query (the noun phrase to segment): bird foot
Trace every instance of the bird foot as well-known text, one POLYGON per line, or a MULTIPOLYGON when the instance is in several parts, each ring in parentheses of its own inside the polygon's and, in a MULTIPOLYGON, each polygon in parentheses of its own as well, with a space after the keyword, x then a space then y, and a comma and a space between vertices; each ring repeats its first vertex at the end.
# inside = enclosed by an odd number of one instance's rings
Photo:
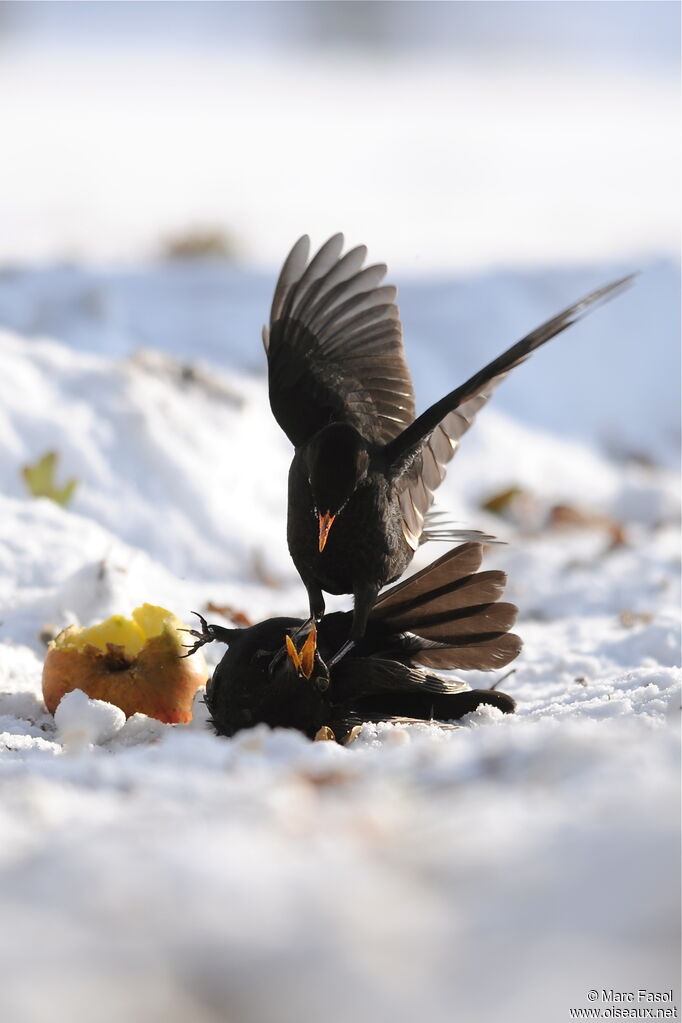
POLYGON ((197 612, 191 612, 199 618, 201 625, 201 631, 190 629, 185 629, 179 630, 187 633, 196 638, 194 644, 190 647, 186 646, 187 652, 179 656, 183 658, 189 657, 206 644, 214 641, 219 638, 215 631, 216 627, 209 624, 203 616, 197 612))

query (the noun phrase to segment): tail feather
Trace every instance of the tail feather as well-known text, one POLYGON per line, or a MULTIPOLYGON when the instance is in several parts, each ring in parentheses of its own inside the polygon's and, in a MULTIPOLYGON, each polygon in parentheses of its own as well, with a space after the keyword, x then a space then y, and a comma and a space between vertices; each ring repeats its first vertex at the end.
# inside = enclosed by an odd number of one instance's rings
POLYGON ((483 552, 481 544, 474 542, 468 542, 446 553, 440 558, 404 581, 395 585, 380 597, 372 610, 370 620, 379 620, 393 628, 411 628, 412 617, 411 610, 429 600, 439 591, 453 586, 462 579, 477 572, 482 562, 483 552))
POLYGON ((503 571, 487 571, 472 574, 445 584, 415 593, 413 598, 397 596, 393 603, 390 620, 392 624, 402 618, 409 622, 410 631, 415 631, 422 634, 422 625, 426 626, 445 615, 452 615, 457 612, 497 601, 502 596, 507 579, 503 571))
POLYGON ((429 566, 388 590, 375 605, 370 618, 367 638, 372 644, 372 653, 405 664, 444 669, 477 670, 501 669, 518 655, 522 646, 520 638, 508 631, 514 624, 518 611, 514 604, 500 601, 506 582, 506 573, 496 570, 478 572, 483 557, 481 543, 469 542, 451 550, 429 566))
POLYGON ((410 631, 425 639, 434 640, 444 644, 453 643, 472 637, 506 632, 511 628, 516 620, 518 609, 514 604, 506 603, 490 603, 464 608, 457 612, 447 611, 431 615, 428 619, 414 624, 410 631))
POLYGON ((418 664, 426 667, 439 669, 476 670, 489 671, 503 668, 518 656, 522 648, 522 641, 515 633, 499 633, 488 636, 468 637, 466 641, 455 644, 428 646, 416 640, 412 651, 407 654, 408 663, 418 664))

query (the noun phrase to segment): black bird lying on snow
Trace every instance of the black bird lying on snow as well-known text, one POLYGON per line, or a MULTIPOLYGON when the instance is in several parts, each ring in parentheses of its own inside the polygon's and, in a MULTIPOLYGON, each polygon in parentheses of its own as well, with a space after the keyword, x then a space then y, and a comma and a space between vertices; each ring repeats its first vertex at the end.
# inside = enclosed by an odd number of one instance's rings
POLYGON ((325 616, 316 631, 314 625, 299 650, 291 639, 305 623, 296 618, 274 618, 244 629, 231 629, 209 624, 200 616, 203 631, 189 630, 196 640, 189 653, 216 639, 229 645, 207 688, 206 702, 217 732, 228 736, 262 721, 272 727, 293 727, 313 738, 323 726, 329 727, 340 742, 363 721, 456 719, 486 703, 512 713, 515 705, 511 696, 491 690, 470 690, 462 680, 438 677, 424 668, 494 670, 505 666, 517 656, 522 646, 519 637, 509 632, 518 611, 513 604, 499 602, 507 579, 502 571, 478 571, 482 558, 482 545, 470 541, 454 549, 407 580, 386 591, 371 610, 364 635, 346 657, 329 668, 325 662, 347 639, 352 625, 352 612, 336 612, 325 616), (280 659, 273 653, 286 644, 289 656, 280 659))
MULTIPOLYGON (((404 573, 419 544, 434 534, 429 512, 434 494, 461 439, 502 378, 540 346, 570 326, 602 300, 613 297, 631 281, 629 276, 596 290, 533 331, 415 419, 414 390, 404 354, 395 287, 379 286, 387 270, 383 264, 363 268, 367 248, 361 245, 341 256, 344 235, 336 234, 308 262, 309 240, 305 235, 294 246, 284 264, 275 289, 269 327, 262 331, 268 362, 270 404, 273 414, 295 447, 289 478, 287 535, 290 553, 308 593, 311 619, 319 621, 326 610, 322 591, 354 594, 353 622, 345 642, 332 659, 332 663, 362 638, 378 590, 404 573)), ((480 534, 449 531, 449 539, 460 540, 480 534)))

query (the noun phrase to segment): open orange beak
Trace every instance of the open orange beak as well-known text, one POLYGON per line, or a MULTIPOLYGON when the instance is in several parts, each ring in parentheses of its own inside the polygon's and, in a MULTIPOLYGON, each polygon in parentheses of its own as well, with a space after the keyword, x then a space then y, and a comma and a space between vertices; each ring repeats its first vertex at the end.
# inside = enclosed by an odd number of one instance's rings
POLYGON ((330 529, 333 523, 335 516, 328 512, 319 515, 319 552, 323 551, 325 547, 330 529))
POLYGON ((290 636, 286 634, 285 641, 288 655, 298 672, 306 679, 310 679, 314 667, 316 647, 316 629, 314 625, 299 652, 290 636))

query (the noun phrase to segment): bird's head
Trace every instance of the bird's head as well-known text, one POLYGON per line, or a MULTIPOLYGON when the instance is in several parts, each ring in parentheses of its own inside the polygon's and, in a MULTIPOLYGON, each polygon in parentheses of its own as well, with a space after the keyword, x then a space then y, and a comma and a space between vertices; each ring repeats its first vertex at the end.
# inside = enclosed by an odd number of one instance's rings
POLYGON ((305 458, 314 504, 319 523, 319 552, 323 551, 334 519, 339 515, 359 484, 366 475, 369 463, 369 455, 366 442, 354 428, 346 424, 331 424, 317 433, 308 446, 305 458))
POLYGON ((205 701, 216 729, 221 734, 228 736, 261 723, 273 727, 296 728, 313 737, 329 717, 329 673, 317 650, 317 636, 314 627, 302 643, 295 644, 288 634, 289 625, 273 629, 271 620, 258 626, 237 630, 227 652, 214 671, 213 677, 207 687, 205 701), (277 655, 262 649, 263 642, 273 643, 277 645, 277 655))

